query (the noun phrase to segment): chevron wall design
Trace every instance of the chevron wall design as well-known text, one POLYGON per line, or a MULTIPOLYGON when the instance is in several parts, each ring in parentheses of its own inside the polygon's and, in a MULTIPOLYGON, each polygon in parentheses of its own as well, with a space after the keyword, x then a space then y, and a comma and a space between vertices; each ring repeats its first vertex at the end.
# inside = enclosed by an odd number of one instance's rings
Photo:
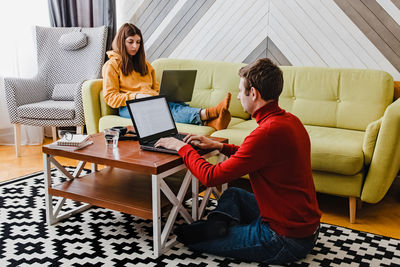
POLYGON ((161 57, 196 59, 248 63, 258 58, 269 57, 280 65, 315 66, 379 69, 389 72, 396 80, 400 80, 400 0, 140 0, 138 1, 122 1, 123 17, 138 26, 143 32, 147 57, 150 62, 161 57))

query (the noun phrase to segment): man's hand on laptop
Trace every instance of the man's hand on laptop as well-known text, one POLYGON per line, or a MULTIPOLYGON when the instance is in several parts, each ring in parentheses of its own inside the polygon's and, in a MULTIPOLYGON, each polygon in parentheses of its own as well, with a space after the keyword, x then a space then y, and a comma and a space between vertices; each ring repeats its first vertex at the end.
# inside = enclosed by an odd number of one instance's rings
POLYGON ((202 135, 188 134, 184 139, 183 141, 194 146, 198 147, 202 149, 216 149, 221 150, 223 146, 223 144, 219 142, 213 140, 202 135))
POLYGON ((157 147, 162 147, 168 149, 176 150, 177 151, 185 145, 186 145, 186 143, 173 137, 167 137, 165 138, 160 138, 156 143, 154 146, 157 147))
POLYGON ((221 150, 223 146, 223 144, 219 142, 215 141, 212 140, 202 135, 199 135, 189 134, 183 139, 185 140, 181 141, 175 138, 171 137, 163 138, 159 139, 155 145, 155 147, 163 147, 165 148, 174 150, 179 151, 180 148, 187 144, 198 147, 202 149, 216 149, 221 150))

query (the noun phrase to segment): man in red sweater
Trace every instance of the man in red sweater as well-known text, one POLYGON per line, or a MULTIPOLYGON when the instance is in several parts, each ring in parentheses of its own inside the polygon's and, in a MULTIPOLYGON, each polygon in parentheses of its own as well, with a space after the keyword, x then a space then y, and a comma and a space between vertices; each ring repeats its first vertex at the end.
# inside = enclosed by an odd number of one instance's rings
POLYGON ((250 175, 250 181, 254 194, 238 188, 230 188, 223 193, 215 210, 211 212, 206 220, 179 227, 175 231, 179 240, 194 250, 224 256, 269 264, 280 264, 293 262, 305 257, 314 247, 318 234, 321 214, 318 207, 312 175, 310 155, 310 142, 308 134, 299 119, 278 106, 278 99, 283 87, 282 70, 265 57, 239 70, 240 80, 238 97, 243 107, 258 123, 258 127, 246 137, 241 146, 220 143, 198 135, 189 135, 183 142, 173 138, 163 138, 155 145, 178 150, 189 170, 206 186, 216 186, 237 179, 246 174, 250 175), (223 162, 213 165, 204 160, 188 143, 204 148, 216 148, 229 158, 223 162))

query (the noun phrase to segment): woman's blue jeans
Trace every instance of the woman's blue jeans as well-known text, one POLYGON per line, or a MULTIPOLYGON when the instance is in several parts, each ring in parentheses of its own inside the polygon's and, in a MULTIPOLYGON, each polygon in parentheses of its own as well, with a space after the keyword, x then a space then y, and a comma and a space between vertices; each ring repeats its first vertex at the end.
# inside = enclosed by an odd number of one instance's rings
MULTIPOLYGON (((195 108, 191 107, 185 103, 180 103, 168 102, 174 121, 178 123, 185 123, 189 124, 202 125, 202 121, 200 115, 201 108, 195 108)), ((119 108, 119 115, 122 117, 126 118, 130 118, 130 115, 127 106, 119 108)))
POLYGON ((216 208, 209 214, 209 218, 217 213, 222 214, 231 219, 231 225, 229 226, 227 235, 221 238, 204 241, 199 243, 189 244, 189 248, 196 251, 249 261, 254 261, 269 264, 282 264, 294 262, 303 258, 311 251, 314 246, 318 235, 318 231, 313 237, 297 239, 280 236, 270 229, 268 225, 261 220, 258 205, 253 194, 239 188, 231 187, 223 193, 216 208))

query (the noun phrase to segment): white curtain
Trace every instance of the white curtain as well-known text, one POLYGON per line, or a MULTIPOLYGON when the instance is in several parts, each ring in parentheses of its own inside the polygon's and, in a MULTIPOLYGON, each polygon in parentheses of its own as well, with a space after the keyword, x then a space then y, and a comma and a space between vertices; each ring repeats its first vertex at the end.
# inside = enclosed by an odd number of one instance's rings
MULTIPOLYGON (((10 122, 6 103, 3 82, 3 77, 9 77, 32 78, 37 72, 37 68, 36 53, 33 36, 33 28, 35 25, 44 26, 50 26, 47 0, 13 0, 11 1, 0 1, 0 37, 1 35, 0 50, 2 53, 0 60, 0 144, 13 144, 13 126, 10 122)), ((26 126, 21 126, 21 144, 26 145, 42 144, 44 132, 42 127, 26 126)))

